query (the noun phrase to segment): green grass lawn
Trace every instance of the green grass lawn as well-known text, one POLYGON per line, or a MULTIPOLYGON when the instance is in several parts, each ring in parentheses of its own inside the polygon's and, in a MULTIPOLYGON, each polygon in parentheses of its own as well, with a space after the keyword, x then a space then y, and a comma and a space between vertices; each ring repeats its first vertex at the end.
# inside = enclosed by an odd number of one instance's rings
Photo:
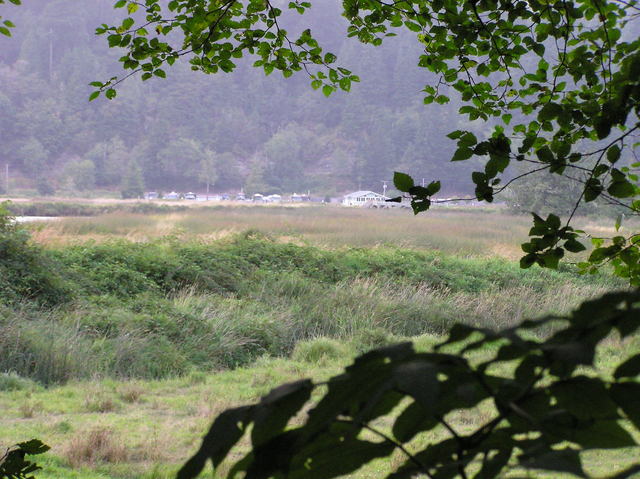
MULTIPOLYGON (((0 392, 0 407, 3 411, 0 426, 3 446, 37 436, 52 446, 52 450, 42 457, 43 471, 38 475, 43 479, 76 477, 81 478, 170 478, 184 460, 197 449, 201 437, 214 417, 226 408, 253 402, 279 384, 307 377, 320 381, 338 373, 357 352, 357 344, 320 339, 299 344, 291 359, 259 358, 250 367, 207 373, 192 373, 179 378, 151 381, 109 379, 68 383, 46 389, 26 380, 13 386, 16 390, 0 392)), ((622 450, 613 452, 593 451, 585 454, 585 468, 596 477, 607 475, 628 463, 637 451, 622 450)), ((448 421, 461 431, 469 430, 487 420, 491 407, 486 404, 477 410, 453 412, 448 421)), ((640 347, 638 338, 623 344, 612 340, 605 344, 600 353, 599 366, 605 370, 615 364, 623 351, 640 347)), ((368 478, 382 477, 403 461, 402 453, 397 452, 389 458, 371 463, 351 477, 368 478)), ((412 450, 418 450, 443 432, 429 432, 415 439, 407 446, 412 450)), ((427 335, 414 339, 418 350, 427 350, 442 339, 437 336, 427 335)), ((249 447, 244 440, 231 457, 238 459, 249 447)), ((387 418, 376 421, 376 427, 386 430, 391 427, 391 420, 387 418)), ((480 351, 479 356, 484 357, 488 351, 480 351)), ((2 383, 7 388, 7 376, 2 383)), ((220 474, 227 470, 223 464, 220 474)), ((293 421, 304 420, 302 415, 293 421)))

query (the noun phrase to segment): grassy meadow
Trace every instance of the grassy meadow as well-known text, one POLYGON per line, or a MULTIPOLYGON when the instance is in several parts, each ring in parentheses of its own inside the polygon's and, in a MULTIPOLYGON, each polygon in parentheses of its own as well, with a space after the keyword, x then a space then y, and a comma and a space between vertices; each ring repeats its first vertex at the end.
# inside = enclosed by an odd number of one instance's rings
MULTIPOLYGON (((410 212, 314 207, 239 207, 194 207, 181 211, 112 213, 28 224, 32 247, 20 261, 30 266, 0 284, 0 372, 0 447, 37 436, 53 447, 44 457, 41 478, 168 478, 195 447, 214 415, 228 407, 253 401, 278 384, 304 377, 324 378, 337 373, 355 354, 410 337, 423 349, 440 340, 455 321, 501 329, 528 317, 567 312, 581 302, 624 284, 606 274, 579 276, 569 264, 556 271, 518 268, 519 246, 529 229, 529 218, 509 216, 498 210, 463 210, 442 208, 415 218, 410 212)), ((401 459, 393 458, 368 465, 357 477, 379 477, 401 459)), ((612 342, 601 361, 614 361, 622 345, 612 342)), ((590 467, 597 472, 608 472, 606 463, 594 456, 590 467)), ((461 425, 479 420, 461 412, 454 420, 461 425)), ((639 347, 636 341, 623 347, 639 347)))
POLYGON ((529 217, 508 215, 497 210, 472 211, 441 207, 425 215, 414 216, 409 210, 373 210, 330 206, 261 206, 234 206, 230 207, 193 207, 185 210, 154 214, 115 212, 97 217, 78 217, 31 225, 35 241, 51 246, 90 241, 103 242, 117 237, 141 243, 159 237, 174 236, 184 240, 197 239, 206 241, 219 239, 250 230, 258 231, 281 240, 330 248, 343 247, 370 247, 388 244, 398 247, 433 250, 465 256, 501 256, 514 259, 520 254, 519 243, 525 238, 530 225, 529 217))

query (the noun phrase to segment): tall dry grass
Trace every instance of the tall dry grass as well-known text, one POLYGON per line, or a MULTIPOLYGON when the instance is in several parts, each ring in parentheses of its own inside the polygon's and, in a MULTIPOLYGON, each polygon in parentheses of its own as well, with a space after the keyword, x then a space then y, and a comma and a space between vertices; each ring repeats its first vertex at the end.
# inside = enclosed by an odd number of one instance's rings
MULTIPOLYGON (((94 307, 78 304, 73 312, 53 313, 42 319, 13 318, 0 323, 0 371, 11 371, 44 384, 63 383, 69 380, 106 377, 123 378, 164 378, 186 374, 195 369, 217 370, 249 365, 262 355, 288 357, 299 343, 318 338, 327 338, 354 343, 356 350, 363 351, 386 343, 391 338, 408 338, 426 334, 443 335, 457 322, 498 329, 514 325, 524 319, 551 313, 564 314, 586 299, 597 296, 606 290, 606 286, 570 283, 543 290, 534 286, 495 287, 479 291, 461 290, 381 277, 358 277, 329 284, 310 280, 295 272, 254 278, 238 295, 228 296, 202 292, 189 288, 174 293, 171 298, 155 305, 168 315, 163 317, 116 310, 97 311, 94 307)), ((111 412, 123 405, 113 394, 94 393, 89 395, 84 409, 93 412, 111 412)), ((141 392, 133 389, 119 393, 124 403, 137 402, 141 392)))
POLYGON ((102 427, 97 427, 87 431, 78 433, 65 445, 63 455, 66 459, 71 467, 75 469, 85 466, 95 466, 102 463, 121 463, 127 461, 129 456, 128 448, 115 434, 111 429, 102 427))
POLYGON ((168 236, 189 239, 197 238, 209 241, 248 230, 254 230, 290 241, 305 242, 326 247, 338 247, 342 246, 367 247, 383 244, 392 244, 410 248, 429 249, 464 255, 517 257, 520 253, 518 244, 525 239, 529 223, 529 218, 494 212, 435 210, 426 215, 415 216, 408 210, 386 210, 352 209, 333 206, 294 208, 281 207, 265 208, 233 207, 214 209, 199 208, 177 213, 147 215, 143 214, 115 213, 96 217, 63 219, 59 221, 30 226, 34 240, 40 244, 55 246, 89 240, 104 241, 116 237, 138 242, 168 236))

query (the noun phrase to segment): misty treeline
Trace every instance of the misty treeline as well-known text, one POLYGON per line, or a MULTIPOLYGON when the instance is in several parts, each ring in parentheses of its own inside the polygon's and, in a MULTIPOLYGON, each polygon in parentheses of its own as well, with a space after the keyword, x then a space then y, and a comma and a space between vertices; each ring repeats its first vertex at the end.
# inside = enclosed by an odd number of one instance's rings
MULTIPOLYGON (((418 178, 442 179, 445 193, 467 192, 472 164, 450 164, 455 144, 444 135, 457 128, 475 129, 457 113, 459 104, 423 105, 421 89, 434 78, 417 64, 422 49, 413 35, 401 34, 377 49, 346 37, 338 1, 324 2, 305 16, 287 15, 285 28, 295 30, 311 24, 319 39, 362 79, 349 93, 337 93, 328 98, 311 89, 304 73, 285 80, 278 73, 268 76, 251 66, 255 59, 245 58, 236 74, 203 75, 193 72, 186 63, 169 71, 170 81, 128 79, 113 102, 101 99, 88 103, 91 81, 104 80, 120 72, 117 51, 109 49, 105 39, 94 35, 95 27, 117 16, 107 1, 48 0, 9 9, 16 27, 11 38, 0 39, 0 167, 8 162, 15 187, 37 188, 40 193, 104 190, 131 190, 133 197, 139 189, 204 191, 208 182, 214 191, 236 191, 244 187, 246 192, 277 193, 312 190, 316 194, 338 194, 358 188, 382 191, 382 180, 391 180, 394 170, 406 171, 418 178)), ((486 126, 474 125, 481 135, 486 126)))

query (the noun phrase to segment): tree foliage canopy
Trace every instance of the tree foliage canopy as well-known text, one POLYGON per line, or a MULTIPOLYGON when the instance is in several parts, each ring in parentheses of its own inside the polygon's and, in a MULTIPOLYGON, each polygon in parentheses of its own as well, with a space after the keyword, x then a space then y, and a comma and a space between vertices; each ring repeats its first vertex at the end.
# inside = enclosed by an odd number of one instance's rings
MULTIPOLYGON (((0 16, 0 34, 11 37, 11 31, 10 29, 15 27, 15 24, 11 20, 7 19, 2 20, 2 16, 0 16)), ((22 1, 18 0, 7 0, 11 3, 15 5, 20 5, 22 1)), ((6 0, 0 0, 0 5, 4 4, 6 0)))
MULTIPOLYGON (((629 216, 640 213, 638 178, 634 147, 640 125, 638 118, 640 99, 640 42, 634 22, 639 12, 638 2, 591 0, 572 1, 454 0, 385 2, 381 0, 344 0, 343 13, 349 23, 347 35, 377 46, 397 29, 409 29, 425 47, 418 64, 438 75, 438 83, 424 86, 425 103, 448 103, 450 92, 456 92, 464 103, 459 112, 470 120, 489 121, 494 131, 488 139, 479 139, 472 131, 456 130, 448 136, 458 144, 452 162, 480 158, 485 166, 472 174, 477 200, 490 202, 518 177, 502 181, 511 162, 525 162, 535 166, 523 175, 551 173, 582 185, 573 210, 562 220, 553 214, 545 219, 536 216, 521 264, 524 268, 536 264, 554 268, 567 251, 576 253, 585 249, 571 223, 579 204, 600 198, 624 208, 629 216)), ((138 2, 118 0, 114 6, 128 10, 126 18, 117 26, 101 25, 97 33, 107 35, 109 45, 126 50, 120 60, 128 75, 92 84, 98 89, 90 96, 116 97, 115 87, 129 75, 141 71, 143 79, 166 76, 164 68, 186 56, 194 70, 210 73, 234 71, 236 59, 248 54, 256 57, 255 65, 269 74, 277 70, 287 77, 301 70, 310 76, 311 85, 329 95, 337 89, 348 90, 359 77, 337 63, 337 56, 324 50, 308 28, 294 34, 286 30, 287 15, 304 14, 312 3, 292 0, 285 6, 269 0, 174 0, 166 4, 153 0, 138 2)), ((640 285, 640 236, 635 233, 596 240, 596 248, 582 267, 588 271, 611 261, 619 274, 640 285)), ((403 182, 395 186, 411 197, 415 213, 429 209, 435 190, 403 182)))

